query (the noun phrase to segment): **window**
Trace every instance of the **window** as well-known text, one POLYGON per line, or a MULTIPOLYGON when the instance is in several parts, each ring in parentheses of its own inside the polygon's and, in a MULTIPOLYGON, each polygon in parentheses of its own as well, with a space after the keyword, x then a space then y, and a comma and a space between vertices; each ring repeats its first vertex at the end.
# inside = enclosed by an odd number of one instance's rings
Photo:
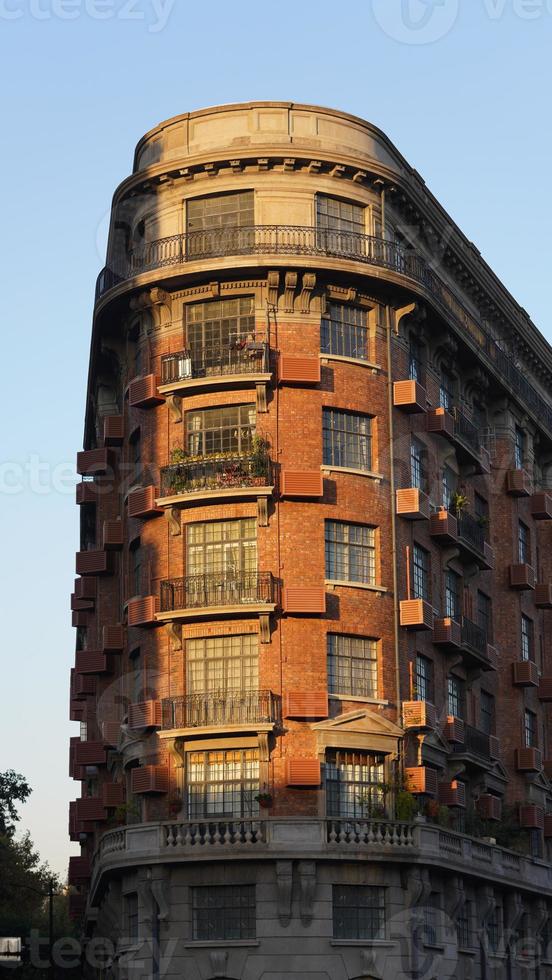
POLYGON ((448 686, 447 709, 449 715, 462 719, 464 716, 464 682, 460 679, 452 675, 448 676, 448 686))
POLYGON ((524 716, 524 741, 525 747, 536 747, 538 743, 537 736, 537 718, 536 714, 528 709, 525 709, 524 716))
POLYGON ((472 918, 472 901, 466 900, 461 906, 457 916, 457 938, 458 946, 463 949, 472 947, 472 930, 471 926, 472 918))
POLYGON ((207 522, 187 525, 187 542, 186 569, 188 575, 221 572, 229 578, 244 572, 255 572, 257 568, 256 520, 252 518, 238 520, 207 522))
POLYGON ((325 407, 323 411, 323 463, 330 466, 339 466, 365 470, 371 470, 371 432, 372 420, 369 416, 341 411, 325 407))
POLYGON ((139 935, 138 912, 138 897, 137 893, 130 893, 124 896, 125 906, 125 918, 127 937, 130 942, 137 940, 139 935))
POLYGON ((475 517, 478 523, 483 529, 485 540, 488 540, 489 528, 489 505, 487 500, 475 491, 474 496, 474 511, 475 517))
POLYGON ((325 773, 327 816, 359 819, 385 815, 385 800, 383 787, 384 777, 384 755, 362 751, 357 752, 334 749, 329 749, 326 756, 325 773))
POLYGON ((534 661, 535 657, 534 644, 534 625, 532 620, 527 616, 523 614, 521 616, 521 659, 525 661, 534 661))
POLYGON ((253 634, 225 636, 186 640, 186 692, 190 695, 208 692, 225 692, 231 690, 253 691, 258 689, 258 636, 253 634))
POLYGON ((88 735, 88 721, 80 721, 79 729, 80 741, 87 741, 88 735))
POLYGON ((435 892, 431 892, 424 906, 424 940, 426 945, 437 945, 440 939, 441 901, 441 897, 439 893, 435 892))
POLYGON ((444 369, 441 372, 439 394, 439 406, 449 411, 452 409, 454 402, 454 395, 455 383, 454 378, 451 373, 444 369))
POLYGON ((483 732, 488 735, 494 734, 495 730, 495 699, 493 695, 485 690, 481 690, 480 695, 480 727, 483 732))
POLYGON ((236 363, 240 357, 240 350, 243 340, 255 341, 254 297, 241 297, 240 298, 192 304, 185 308, 187 345, 191 356, 193 377, 212 374, 233 373, 236 363))
POLYGON ((457 477, 455 472, 449 467, 445 466, 443 470, 442 483, 442 506, 448 511, 453 510, 453 495, 455 494, 457 487, 457 477))
POLYGON ((496 953, 499 948, 502 931, 502 909, 500 905, 496 905, 489 915, 487 919, 486 931, 489 948, 491 952, 496 953))
POLYGON ((461 576, 451 570, 445 571, 445 616, 457 620, 461 618, 461 576))
POLYGON ((345 304, 329 303, 327 311, 321 321, 321 352, 324 353, 364 360, 368 360, 368 341, 367 316, 366 311, 345 304))
POLYGON ((430 659, 421 654, 417 654, 414 665, 413 689, 412 693, 414 700, 433 702, 433 664, 430 659))
POLYGON ((429 553, 416 543, 413 547, 412 556, 413 575, 412 582, 412 588, 413 598, 417 598, 429 600, 429 553))
POLYGON ((492 607, 491 598, 478 589, 477 594, 477 624, 485 633, 488 642, 492 641, 493 630, 492 625, 492 607))
POLYGON ((526 451, 526 438, 525 433, 519 426, 515 426, 514 439, 514 469, 523 469, 524 467, 526 451))
POLYGON ((521 520, 518 525, 518 561, 521 563, 531 564, 530 534, 529 529, 521 520))
POLYGON ((256 935, 256 906, 254 885, 218 885, 192 887, 192 935, 194 940, 202 941, 254 939, 256 935))
POLYGON ((134 430, 129 439, 129 459, 132 471, 132 478, 135 483, 140 481, 142 470, 141 445, 141 438, 140 429, 138 428, 134 430))
POLYGON ((142 555, 141 542, 140 538, 136 538, 130 543, 129 552, 129 596, 138 596, 142 594, 142 555))
POLYGON ((385 939, 385 888, 375 886, 333 885, 333 936, 337 939, 368 940, 385 939))
MULTIPOLYGON (((216 229, 230 229, 254 225, 254 191, 245 191, 239 193, 221 194, 191 199, 187 201, 187 232, 193 232, 210 231, 216 229)), ((206 240, 198 235, 196 250, 201 251, 200 244, 206 240)), ((193 245, 194 238, 188 244, 193 245)))
POLYGON ((251 451, 256 421, 255 404, 201 410, 186 413, 187 447, 189 455, 211 455, 230 452, 245 453, 251 451))
POLYGON ((421 344, 416 337, 410 336, 409 345, 409 379, 423 384, 423 349, 421 344))
POLYGON ((426 447, 425 444, 413 436, 411 443, 410 455, 411 483, 412 487, 427 493, 426 447))
POLYGON ((215 750, 207 752, 189 752, 187 758, 188 810, 190 819, 249 817, 258 815, 259 809, 258 803, 254 798, 259 792, 259 761, 257 749, 237 749, 235 750, 215 750))
POLYGON ((364 207, 342 200, 323 195, 316 194, 316 226, 319 231, 325 230, 330 232, 364 234, 365 228, 364 207))
POLYGON ((327 520, 325 524, 325 554, 326 578, 332 580, 357 582, 369 584, 375 584, 376 573, 375 544, 375 529, 367 526, 327 520))
POLYGON ((327 639, 328 667, 329 689, 330 693, 358 696, 377 697, 377 642, 373 639, 328 633, 327 639))

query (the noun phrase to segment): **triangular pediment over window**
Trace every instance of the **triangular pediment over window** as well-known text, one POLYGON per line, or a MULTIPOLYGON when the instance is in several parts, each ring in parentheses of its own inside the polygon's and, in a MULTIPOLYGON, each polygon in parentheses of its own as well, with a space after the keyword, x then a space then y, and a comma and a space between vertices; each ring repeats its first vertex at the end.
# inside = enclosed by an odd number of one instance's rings
POLYGON ((311 724, 311 729, 317 734, 319 751, 321 755, 327 747, 332 747, 371 750, 394 756, 398 755, 400 740, 405 736, 401 728, 375 711, 368 709, 362 709, 344 713, 334 718, 311 724))

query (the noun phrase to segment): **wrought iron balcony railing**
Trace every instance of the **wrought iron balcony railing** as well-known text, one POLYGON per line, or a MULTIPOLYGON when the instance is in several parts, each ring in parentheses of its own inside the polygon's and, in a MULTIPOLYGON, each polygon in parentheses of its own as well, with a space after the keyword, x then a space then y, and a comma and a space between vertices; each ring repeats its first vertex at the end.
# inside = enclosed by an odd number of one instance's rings
POLYGON ((458 536, 472 548, 483 555, 485 550, 485 533, 482 524, 468 512, 463 510, 456 515, 457 522, 458 536))
POLYGON ((468 417, 462 409, 458 407, 454 407, 453 414, 455 421, 455 435, 466 444, 468 445, 475 454, 479 454, 480 450, 480 437, 478 429, 468 417))
POLYGON ((271 604, 275 602, 275 584, 271 572, 237 572, 221 571, 193 575, 162 581, 160 598, 161 612, 168 612, 187 609, 254 604, 271 604))
POLYGON ((487 658, 487 634, 485 630, 463 615, 461 624, 462 628, 462 644, 474 651, 482 657, 487 658))
POLYGON ((424 256, 388 240, 351 232, 343 233, 306 226, 280 225, 258 225, 245 227, 194 232, 167 237, 143 245, 131 251, 124 259, 100 271, 96 286, 96 300, 100 299, 108 290, 138 274, 203 259, 254 254, 316 255, 347 259, 390 270, 421 284, 430 294, 447 317, 452 318, 463 333, 468 335, 473 346, 492 365, 506 387, 517 395, 537 420, 552 433, 552 408, 516 365, 512 356, 505 352, 480 319, 469 311, 453 290, 439 277, 424 256))
POLYGON ((162 728, 167 729, 205 727, 244 724, 269 724, 277 722, 280 716, 279 699, 270 691, 221 690, 221 691, 175 697, 164 699, 162 703, 162 728))
POLYGON ((184 461, 171 464, 161 469, 161 478, 160 493, 161 497, 211 490, 229 490, 233 488, 266 487, 271 485, 272 477, 271 461, 266 450, 259 452, 229 454, 224 456, 206 456, 199 460, 184 461))
POLYGON ((167 384, 196 379, 221 377, 232 375, 269 373, 269 348, 265 342, 238 340, 225 348, 215 347, 190 350, 183 350, 163 356, 161 360, 162 384, 167 384))
POLYGON ((491 756, 490 743, 490 736, 481 730, 473 726, 464 724, 464 742, 453 745, 453 752, 457 754, 463 754, 467 753, 473 755, 486 761, 490 761, 491 756))

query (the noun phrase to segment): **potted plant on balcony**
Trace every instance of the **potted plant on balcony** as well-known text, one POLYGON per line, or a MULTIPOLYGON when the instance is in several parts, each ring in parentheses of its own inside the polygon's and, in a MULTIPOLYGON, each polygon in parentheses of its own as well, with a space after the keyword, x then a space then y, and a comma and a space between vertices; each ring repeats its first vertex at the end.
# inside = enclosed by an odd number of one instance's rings
POLYGON ((460 490, 456 490, 451 496, 451 509, 455 516, 461 516, 462 512, 467 508, 469 502, 467 496, 460 490))
POLYGON ((418 814, 418 802, 415 796, 409 790, 401 789, 396 793, 395 806, 395 816, 398 821, 407 823, 411 823, 418 814))
POLYGON ((264 438, 259 435, 254 435, 252 442, 252 447, 249 466, 254 485, 261 485, 266 481, 268 473, 267 458, 268 443, 264 438))
POLYGON ((260 792, 254 797, 255 801, 259 803, 260 808, 265 809, 269 809, 273 804, 273 798, 271 793, 267 791, 260 792))

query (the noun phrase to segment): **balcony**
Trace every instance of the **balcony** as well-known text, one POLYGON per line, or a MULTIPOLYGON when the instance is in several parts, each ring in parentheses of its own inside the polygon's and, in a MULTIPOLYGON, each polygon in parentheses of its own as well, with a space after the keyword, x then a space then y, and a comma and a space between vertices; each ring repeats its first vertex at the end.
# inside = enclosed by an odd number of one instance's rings
POLYGON ((457 519, 451 513, 441 508, 437 513, 431 515, 429 529, 430 536, 440 543, 446 545, 456 543, 458 535, 457 519))
POLYGON ((512 664, 512 682, 514 686, 523 687, 539 687, 539 672, 536 663, 530 660, 522 660, 512 664))
POLYGON ((162 356, 161 362, 162 375, 159 390, 162 394, 175 393, 185 394, 188 390, 208 389, 238 386, 242 388, 268 383, 271 379, 268 344, 264 342, 239 340, 225 349, 204 348, 192 351, 184 350, 162 356))
POLYGON ((222 690, 221 691, 189 695, 164 699, 162 703, 162 728, 166 730, 203 728, 212 729, 236 729, 266 727, 272 729, 280 719, 280 701, 272 692, 264 690, 260 691, 222 690))
POLYGON ((396 514, 408 520, 416 520, 429 519, 429 497, 421 490, 417 488, 406 488, 396 490, 396 514))
POLYGON ((217 502, 227 500, 267 498, 272 495, 274 489, 271 460, 264 445, 257 450, 242 454, 230 454, 222 456, 209 456, 195 457, 174 463, 161 469, 161 485, 159 506, 188 506, 212 500, 217 502))
POLYGON ((433 629, 434 618, 433 609, 429 602, 423 599, 408 599, 400 601, 400 625, 411 630, 429 630, 433 629))
POLYGON ((492 759, 491 736, 476 727, 464 723, 464 738, 462 743, 455 744, 453 748, 454 755, 462 759, 466 764, 478 768, 489 769, 492 765, 492 759))
POLYGON ((467 666, 488 670, 496 669, 496 654, 494 649, 488 642, 487 634, 485 630, 463 615, 461 624, 462 632, 462 649, 464 660, 467 661, 467 666))
POLYGON ((526 772, 531 773, 540 772, 543 768, 541 751, 535 747, 523 747, 515 750, 515 767, 518 772, 526 772))
POLYGON ((532 482, 529 474, 523 469, 507 470, 505 487, 506 493, 515 497, 530 496, 532 493, 532 482))
POLYGON ((483 524, 467 511, 462 510, 456 517, 457 523, 458 537, 457 541, 460 548, 460 552, 470 560, 475 560, 481 570, 488 570, 494 568, 494 551, 485 539, 485 530, 483 524))
POLYGON ((435 730, 437 722, 437 715, 435 706, 429 702, 425 701, 412 701, 408 702, 403 702, 403 725, 406 730, 435 730))
POLYGON ((520 591, 527 591, 535 588, 535 572, 531 565, 524 563, 513 564, 509 566, 509 582, 510 588, 520 591))
POLYGON ((184 621, 202 618, 218 618, 230 615, 246 617, 257 614, 261 617, 261 642, 268 642, 265 635, 270 625, 266 622, 263 635, 263 622, 276 607, 276 591, 274 579, 270 572, 241 572, 233 573, 221 571, 187 576, 161 582, 160 595, 160 612, 156 614, 156 620, 161 621, 180 620, 184 621))
POLYGON ((393 383, 393 405, 403 411, 410 414, 421 413, 425 412, 427 408, 427 394, 425 388, 416 381, 412 380, 401 380, 393 383))
POLYGON ((442 407, 438 407, 429 412, 427 416, 427 431, 431 433, 441 435, 454 445, 461 461, 472 463, 478 473, 490 473, 490 462, 489 455, 485 448, 481 445, 479 431, 462 408, 455 406, 449 411, 442 407))

